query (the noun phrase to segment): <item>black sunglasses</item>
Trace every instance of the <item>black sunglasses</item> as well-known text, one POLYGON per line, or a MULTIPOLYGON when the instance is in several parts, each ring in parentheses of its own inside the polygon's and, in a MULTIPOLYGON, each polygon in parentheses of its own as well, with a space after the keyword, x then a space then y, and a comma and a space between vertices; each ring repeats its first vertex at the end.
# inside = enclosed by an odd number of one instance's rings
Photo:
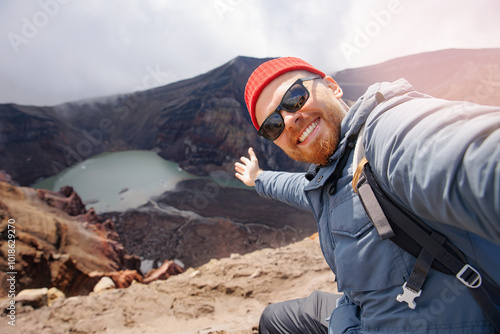
POLYGON ((285 93, 280 103, 273 113, 270 114, 264 121, 258 131, 258 135, 272 141, 276 140, 282 133, 285 127, 284 120, 280 112, 281 110, 285 110, 289 112, 295 112, 301 109, 307 101, 310 95, 309 91, 307 89, 303 84, 304 81, 319 79, 322 77, 314 76, 312 77, 300 78, 293 83, 285 93))

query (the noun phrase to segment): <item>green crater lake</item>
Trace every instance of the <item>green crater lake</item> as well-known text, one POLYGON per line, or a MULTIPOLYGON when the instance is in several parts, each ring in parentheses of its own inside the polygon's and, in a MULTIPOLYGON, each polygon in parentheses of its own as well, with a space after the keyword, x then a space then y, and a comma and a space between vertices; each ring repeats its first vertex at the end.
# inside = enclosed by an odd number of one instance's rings
POLYGON ((57 191, 62 187, 68 185, 73 187, 86 205, 87 209, 93 207, 97 213, 113 211, 124 211, 130 208, 135 208, 148 202, 151 197, 159 195, 166 191, 174 189, 178 182, 184 180, 196 177, 180 169, 177 164, 163 159, 154 152, 150 151, 125 151, 123 152, 105 153, 79 163, 55 176, 45 179, 32 185, 33 188, 45 189, 57 191))

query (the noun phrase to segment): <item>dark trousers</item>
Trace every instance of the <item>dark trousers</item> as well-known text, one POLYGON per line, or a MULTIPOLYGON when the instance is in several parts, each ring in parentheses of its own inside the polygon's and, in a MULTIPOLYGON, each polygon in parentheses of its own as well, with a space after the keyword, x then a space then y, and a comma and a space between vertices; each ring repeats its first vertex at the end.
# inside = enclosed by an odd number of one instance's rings
POLYGON ((338 294, 334 294, 318 291, 314 291, 309 297, 272 304, 266 307, 261 316, 259 326, 259 333, 266 334, 289 333, 328 333, 328 319, 335 308, 337 299, 342 296, 338 294))

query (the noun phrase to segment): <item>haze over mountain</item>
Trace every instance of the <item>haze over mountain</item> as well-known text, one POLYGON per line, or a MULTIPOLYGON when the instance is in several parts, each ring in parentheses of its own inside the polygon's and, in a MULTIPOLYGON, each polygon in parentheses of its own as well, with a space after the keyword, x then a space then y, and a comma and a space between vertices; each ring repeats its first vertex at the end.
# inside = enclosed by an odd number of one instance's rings
POLYGON ((463 100, 486 105, 500 105, 500 49, 481 49, 477 50, 457 49, 444 50, 413 55, 399 58, 371 66, 346 70, 335 73, 334 77, 342 87, 347 99, 355 100, 361 96, 370 84, 383 81, 394 81, 400 78, 405 78, 413 85, 416 90, 436 97, 451 100, 463 100))

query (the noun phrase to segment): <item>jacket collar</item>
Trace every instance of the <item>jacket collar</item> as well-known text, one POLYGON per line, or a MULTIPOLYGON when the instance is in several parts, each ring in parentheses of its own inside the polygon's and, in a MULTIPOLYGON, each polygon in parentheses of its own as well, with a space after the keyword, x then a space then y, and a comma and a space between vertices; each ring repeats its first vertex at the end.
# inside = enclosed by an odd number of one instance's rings
MULTIPOLYGON (((320 166, 312 164, 309 168, 306 177, 310 182, 317 176, 321 168, 330 166, 334 168, 346 150, 348 139, 359 132, 370 114, 376 107, 392 97, 415 90, 404 78, 391 83, 386 82, 372 84, 367 90, 363 96, 359 98, 353 106, 349 110, 341 123, 341 140, 336 150, 330 158, 329 163, 325 166, 320 166)), ((322 186, 322 182, 316 182, 316 187, 322 186)))

